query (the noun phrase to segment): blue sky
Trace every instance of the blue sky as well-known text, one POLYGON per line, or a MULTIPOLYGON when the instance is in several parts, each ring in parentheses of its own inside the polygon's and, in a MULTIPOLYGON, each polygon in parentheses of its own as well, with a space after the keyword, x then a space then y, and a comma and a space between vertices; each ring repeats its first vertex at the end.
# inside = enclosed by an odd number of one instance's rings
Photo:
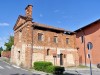
POLYGON ((1 29, 0 34, 0 46, 3 46, 4 42, 6 42, 9 36, 13 34, 13 27, 15 24, 18 17, 18 15, 25 15, 25 8, 28 4, 32 4, 34 6, 33 9, 33 21, 38 22, 40 23, 49 25, 61 28, 65 28, 64 29, 73 31, 90 23, 100 18, 100 0, 0 0, 0 31, 1 29))

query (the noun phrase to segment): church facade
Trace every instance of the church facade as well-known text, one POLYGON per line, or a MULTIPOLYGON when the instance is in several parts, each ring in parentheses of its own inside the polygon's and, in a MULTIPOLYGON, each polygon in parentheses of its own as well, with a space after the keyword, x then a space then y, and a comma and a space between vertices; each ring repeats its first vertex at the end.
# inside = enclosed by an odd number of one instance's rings
POLYGON ((49 61, 53 63, 54 65, 65 66, 65 67, 70 66, 75 66, 79 65, 79 61, 78 52, 76 48, 76 43, 75 38, 76 40, 76 34, 73 32, 65 30, 60 28, 54 27, 48 25, 42 24, 35 22, 32 21, 32 5, 29 5, 25 8, 26 14, 25 16, 19 15, 19 16, 13 29, 14 29, 14 46, 12 47, 11 54, 11 62, 19 66, 27 67, 28 68, 32 67, 33 63, 36 61, 49 61))

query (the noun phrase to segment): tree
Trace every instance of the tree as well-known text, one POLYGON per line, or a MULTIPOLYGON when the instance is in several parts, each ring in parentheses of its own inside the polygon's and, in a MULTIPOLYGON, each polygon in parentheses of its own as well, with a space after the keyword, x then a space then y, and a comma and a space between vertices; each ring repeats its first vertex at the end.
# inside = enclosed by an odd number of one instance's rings
POLYGON ((0 47, 0 51, 4 50, 2 49, 4 48, 0 47))
POLYGON ((1 58, 1 53, 3 50, 2 46, 1 48, 0 46, 0 56, 1 58))
POLYGON ((14 43, 14 36, 10 36, 7 43, 5 42, 4 46, 5 45, 6 46, 6 50, 11 51, 11 48, 14 43))

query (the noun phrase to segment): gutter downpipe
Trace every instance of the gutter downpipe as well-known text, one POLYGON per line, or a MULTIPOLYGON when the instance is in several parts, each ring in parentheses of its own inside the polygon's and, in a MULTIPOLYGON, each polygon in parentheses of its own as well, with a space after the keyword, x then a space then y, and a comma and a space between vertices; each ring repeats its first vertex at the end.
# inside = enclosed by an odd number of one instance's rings
POLYGON ((86 58, 86 51, 85 40, 85 34, 84 30, 80 29, 83 33, 83 35, 84 39, 83 37, 84 43, 83 41, 84 45, 84 50, 85 62, 85 66, 87 65, 86 61, 87 63, 86 58))
POLYGON ((32 46, 31 57, 31 68, 33 63, 32 62, 33 57, 32 59, 33 55, 33 33, 34 27, 32 26, 31 30, 32 28, 32 46))

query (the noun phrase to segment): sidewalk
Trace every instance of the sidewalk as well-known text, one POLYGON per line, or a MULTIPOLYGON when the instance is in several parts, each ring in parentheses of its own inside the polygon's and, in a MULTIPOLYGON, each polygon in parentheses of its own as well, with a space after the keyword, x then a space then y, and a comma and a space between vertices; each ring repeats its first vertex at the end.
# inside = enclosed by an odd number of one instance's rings
MULTIPOLYGON (((65 70, 90 70, 89 66, 88 68, 80 68, 74 67, 72 68, 65 68, 65 70)), ((99 70, 100 72, 100 69, 95 67, 92 67, 92 70, 99 70)))
MULTIPOLYGON (((87 68, 80 68, 74 67, 72 68, 65 68, 65 72, 63 73, 70 73, 74 75, 90 75, 90 68, 89 67, 87 68)), ((93 75, 99 75, 96 73, 100 73, 100 69, 95 67, 93 67, 92 70, 93 75)))

